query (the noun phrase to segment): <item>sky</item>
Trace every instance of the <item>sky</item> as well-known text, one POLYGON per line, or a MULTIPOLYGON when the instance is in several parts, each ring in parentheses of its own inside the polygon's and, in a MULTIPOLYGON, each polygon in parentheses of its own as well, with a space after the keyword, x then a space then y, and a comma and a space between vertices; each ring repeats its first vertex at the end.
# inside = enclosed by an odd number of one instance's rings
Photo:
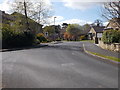
POLYGON ((90 23, 94 22, 96 19, 103 19, 101 16, 101 10, 102 6, 100 5, 96 5, 96 3, 87 3, 89 4, 85 3, 79 3, 78 5, 78 2, 72 5, 71 4, 69 5, 68 3, 68 5, 63 2, 55 2, 53 3, 53 7, 55 10, 55 16, 61 19, 58 19, 56 18, 57 21, 60 21, 55 23, 63 22, 72 23, 77 23, 81 24, 90 23), (83 4, 87 5, 89 6, 79 6, 83 4))
MULTIPOLYGON (((102 4, 102 0, 91 0, 92 1, 84 0, 57 0, 52 1, 50 0, 42 0, 46 2, 46 4, 51 5, 52 5, 53 11, 53 17, 51 17, 50 22, 51 20, 50 24, 53 24, 54 20, 54 17, 56 17, 55 19, 55 23, 56 25, 64 23, 73 24, 78 24, 83 25, 87 23, 89 24, 93 23, 96 19, 98 19, 102 20, 105 25, 107 24, 107 21, 103 18, 101 14, 102 14, 102 10, 103 8, 102 4), (97 1, 99 2, 96 2, 97 1)), ((0 10, 5 11, 8 13, 10 13, 10 9, 9 4, 12 3, 12 0, 0 0, 0 10)), ((36 0, 38 1, 40 0, 36 0)), ((103 0, 104 1, 106 0, 103 0)))

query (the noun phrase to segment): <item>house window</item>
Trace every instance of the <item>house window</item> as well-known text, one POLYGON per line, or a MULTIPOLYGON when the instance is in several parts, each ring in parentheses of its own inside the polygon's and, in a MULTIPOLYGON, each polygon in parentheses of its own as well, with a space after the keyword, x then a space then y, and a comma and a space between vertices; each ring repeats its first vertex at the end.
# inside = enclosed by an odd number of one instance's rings
POLYGON ((92 36, 95 36, 95 33, 92 33, 92 36))
POLYGON ((97 33, 97 37, 99 38, 102 38, 102 33, 97 33))

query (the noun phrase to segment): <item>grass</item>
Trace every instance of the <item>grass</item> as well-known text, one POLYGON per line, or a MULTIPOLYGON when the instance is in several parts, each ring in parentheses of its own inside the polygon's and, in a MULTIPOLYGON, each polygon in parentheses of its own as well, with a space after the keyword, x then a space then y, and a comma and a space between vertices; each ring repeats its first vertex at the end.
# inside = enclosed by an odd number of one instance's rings
POLYGON ((115 61, 120 62, 120 58, 118 58, 110 56, 106 56, 101 54, 88 51, 87 52, 92 54, 98 56, 108 59, 115 61))
POLYGON ((89 42, 94 43, 94 40, 82 40, 80 41, 85 41, 89 42))

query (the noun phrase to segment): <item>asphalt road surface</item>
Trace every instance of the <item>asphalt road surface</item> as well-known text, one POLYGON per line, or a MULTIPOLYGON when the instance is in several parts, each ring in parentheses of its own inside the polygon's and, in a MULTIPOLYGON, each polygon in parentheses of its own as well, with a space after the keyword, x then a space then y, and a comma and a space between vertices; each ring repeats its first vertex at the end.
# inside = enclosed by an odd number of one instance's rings
POLYGON ((2 53, 2 71, 3 69, 2 78, 2 83, 3 87, 8 88, 117 88, 118 86, 118 69, 117 65, 114 65, 109 63, 103 62, 103 60, 88 55, 83 51, 82 42, 62 42, 64 43, 48 44, 48 46, 37 48, 26 49, 22 50, 5 52, 2 53))

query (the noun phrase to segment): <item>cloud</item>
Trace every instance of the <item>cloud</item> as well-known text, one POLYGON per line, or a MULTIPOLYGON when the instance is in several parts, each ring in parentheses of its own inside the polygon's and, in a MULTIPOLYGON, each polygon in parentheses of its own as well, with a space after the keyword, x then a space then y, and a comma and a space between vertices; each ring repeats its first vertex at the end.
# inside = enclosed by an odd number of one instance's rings
POLYGON ((78 24, 83 25, 87 23, 89 24, 93 23, 91 21, 87 21, 78 19, 70 19, 68 20, 63 21, 60 23, 64 23, 73 24, 78 24))
MULTIPOLYGON (((11 12, 12 7, 11 7, 14 3, 14 1, 19 2, 23 2, 24 0, 5 0, 1 3, 0 4, 0 10, 4 11, 8 13, 12 13, 11 12)), ((50 0, 26 0, 26 1, 30 2, 28 1, 34 2, 32 3, 37 3, 41 1, 45 2, 46 5, 50 7, 52 6, 52 4, 50 0)), ((36 4, 34 4, 34 5, 35 5, 36 4)))
POLYGON ((9 0, 4 0, 3 3, 0 4, 0 10, 4 11, 8 13, 10 13, 11 7, 12 6, 10 6, 12 2, 9 0))
POLYGON ((47 20, 51 22, 48 22, 52 25, 54 25, 54 17, 56 17, 55 20, 55 24, 59 24, 57 23, 60 22, 64 20, 64 17, 62 16, 53 16, 47 20))
MULTIPOLYGON (((93 7, 94 6, 100 4, 97 2, 88 2, 88 0, 77 1, 73 0, 63 0, 64 4, 64 6, 74 9, 85 10, 93 7)), ((93 1, 95 0, 91 0, 93 1)))
POLYGON ((87 23, 89 24, 93 23, 91 21, 87 21, 74 18, 75 19, 70 19, 66 20, 64 17, 60 16, 54 16, 49 19, 50 22, 51 20, 50 25, 54 25, 54 17, 56 17, 55 20, 55 24, 58 25, 62 25, 64 23, 72 24, 76 24, 83 25, 87 23))
MULTIPOLYGON (((64 6, 74 9, 85 10, 93 7, 97 5, 103 5, 104 2, 110 2, 115 1, 113 2, 117 2, 120 0, 62 0, 62 1, 64 4, 64 6)), ((54 1, 55 1, 56 0, 54 0, 54 1)), ((60 0, 58 0, 58 1, 59 1, 60 0)))
POLYGON ((110 22, 104 22, 103 25, 106 26, 108 26, 106 25, 110 22))
POLYGON ((64 20, 64 17, 62 16, 54 16, 50 19, 53 19, 50 21, 54 21, 54 17, 57 17, 55 19, 56 21, 60 21, 64 20))

